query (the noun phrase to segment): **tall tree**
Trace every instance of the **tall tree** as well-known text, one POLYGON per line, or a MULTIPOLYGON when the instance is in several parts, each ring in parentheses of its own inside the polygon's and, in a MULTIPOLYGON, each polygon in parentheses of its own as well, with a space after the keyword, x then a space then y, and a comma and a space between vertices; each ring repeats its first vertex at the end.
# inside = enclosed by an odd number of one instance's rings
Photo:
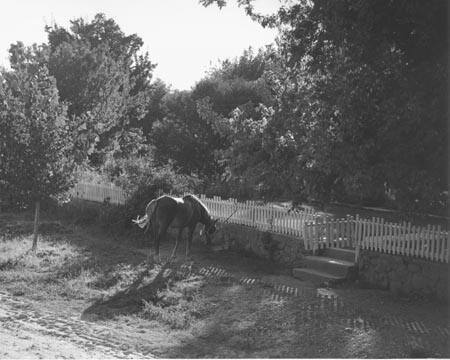
MULTIPOLYGON (((292 172, 280 172, 281 156, 274 156, 271 165, 274 173, 283 174, 284 180, 296 179, 299 193, 314 198, 394 205, 405 210, 431 210, 445 207, 447 155, 446 148, 447 137, 448 29, 447 23, 448 3, 442 0, 422 1, 418 0, 378 1, 323 0, 286 2, 273 16, 263 16, 255 12, 252 0, 238 0, 248 14, 265 26, 277 26, 280 31, 278 51, 284 71, 276 73, 273 89, 277 99, 273 119, 268 127, 272 132, 274 146, 289 133, 293 140, 290 155, 292 172)), ((203 5, 214 3, 224 7, 226 1, 202 0, 203 5)))
POLYGON ((9 194, 9 200, 15 205, 28 205, 30 201, 35 204, 35 225, 32 249, 36 249, 38 232, 40 202, 48 196, 56 195, 70 187, 72 179, 74 162, 72 136, 68 122, 66 106, 60 103, 55 81, 50 75, 46 66, 42 64, 42 60, 45 56, 45 48, 34 46, 28 49, 18 44, 10 48, 11 62, 12 71, 2 71, 0 75, 0 195, 9 194))
POLYGON ((79 130, 77 144, 81 160, 86 154, 91 154, 91 160, 98 164, 102 163, 106 154, 118 150, 118 156, 122 156, 130 150, 136 151, 143 147, 142 140, 138 142, 136 148, 132 150, 132 142, 126 142, 126 132, 134 132, 132 139, 142 138, 139 129, 146 112, 146 104, 151 94, 150 82, 154 65, 150 61, 147 53, 139 54, 143 44, 142 39, 135 35, 125 35, 114 21, 98 13, 90 23, 81 18, 72 21, 69 31, 58 26, 47 27, 49 46, 49 71, 56 79, 62 100, 68 103, 69 116, 79 130))

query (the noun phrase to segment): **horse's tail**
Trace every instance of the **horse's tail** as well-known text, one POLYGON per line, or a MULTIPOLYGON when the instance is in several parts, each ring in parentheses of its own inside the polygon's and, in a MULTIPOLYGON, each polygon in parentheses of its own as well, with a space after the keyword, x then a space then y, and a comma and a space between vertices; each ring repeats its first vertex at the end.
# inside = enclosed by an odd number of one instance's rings
POLYGON ((147 206, 145 211, 146 213, 145 217, 146 216, 148 220, 148 224, 146 229, 145 232, 147 232, 152 222, 154 222, 156 213, 156 210, 158 203, 159 198, 156 199, 153 199, 147 206))
POLYGON ((156 209, 157 203, 157 199, 153 199, 147 206, 145 211, 145 215, 141 218, 139 217, 135 220, 133 220, 134 223, 138 225, 141 229, 145 228, 144 232, 145 234, 148 230, 151 224, 151 220, 156 209))
POLYGON ((137 219, 133 219, 132 222, 139 226, 142 229, 149 225, 149 219, 146 213, 141 219, 139 215, 138 215, 137 219))

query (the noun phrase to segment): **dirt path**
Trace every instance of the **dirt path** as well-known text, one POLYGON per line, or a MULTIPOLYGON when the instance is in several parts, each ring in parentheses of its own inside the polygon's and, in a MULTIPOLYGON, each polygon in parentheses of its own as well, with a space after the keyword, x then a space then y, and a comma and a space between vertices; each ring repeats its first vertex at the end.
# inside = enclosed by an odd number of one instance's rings
MULTIPOLYGON (((445 344, 450 335, 448 326, 424 321, 420 315, 409 318, 395 310, 391 313, 384 311, 390 304, 382 305, 378 314, 357 306, 346 297, 345 290, 336 290, 321 288, 317 289, 312 286, 283 275, 256 276, 229 271, 219 264, 211 264, 197 267, 195 272, 211 281, 219 280, 251 290, 253 296, 258 295, 275 303, 287 302, 302 304, 295 307, 296 316, 311 329, 324 331, 330 323, 339 324, 346 333, 363 334, 379 331, 395 334, 401 334, 403 345, 410 349, 429 349, 435 343, 445 344)), ((112 327, 108 327, 98 323, 82 321, 79 315, 70 316, 53 313, 49 311, 33 309, 32 304, 4 293, 0 293, 0 335, 4 349, 0 354, 1 358, 131 358, 155 358, 145 349, 139 352, 130 349, 125 337, 112 327)), ((353 354, 358 355, 356 346, 345 357, 353 354)))
POLYGON ((87 358, 120 358, 124 359, 135 358, 153 358, 149 353, 138 353, 129 349, 127 344, 120 341, 120 336, 108 327, 80 320, 79 316, 66 316, 41 310, 37 311, 33 309, 32 305, 23 300, 15 298, 5 293, 0 293, 0 337, 2 344, 0 352, 0 358, 70 358, 74 359, 87 358))

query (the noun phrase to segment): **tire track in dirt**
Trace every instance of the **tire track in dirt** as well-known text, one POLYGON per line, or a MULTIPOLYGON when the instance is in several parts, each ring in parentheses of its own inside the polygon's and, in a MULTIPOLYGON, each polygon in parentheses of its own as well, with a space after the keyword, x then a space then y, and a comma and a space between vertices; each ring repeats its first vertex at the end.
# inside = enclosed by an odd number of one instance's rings
MULTIPOLYGON (((404 331, 409 345, 416 348, 426 348, 437 341, 442 344, 447 344, 450 336, 450 327, 428 326, 421 321, 413 321, 394 315, 382 315, 369 312, 365 309, 361 309, 323 288, 316 289, 306 288, 300 288, 283 284, 275 281, 269 281, 259 278, 235 276, 219 266, 212 265, 206 267, 202 267, 197 270, 198 274, 210 278, 220 279, 247 286, 261 289, 263 295, 268 297, 275 301, 282 301, 291 298, 312 298, 313 302, 300 305, 300 311, 297 315, 299 319, 312 322, 314 327, 323 328, 331 321, 337 322, 344 326, 346 331, 361 330, 365 331, 386 329, 387 327, 396 328, 404 331), (330 316, 323 320, 324 315, 330 316)), ((192 272, 192 267, 182 265, 181 272, 192 272)))
POLYGON ((123 359, 149 359, 156 358, 144 349, 135 350, 131 349, 128 344, 116 340, 114 335, 110 328, 96 324, 80 320, 78 316, 70 316, 53 313, 49 311, 38 311, 33 309, 31 305, 22 300, 16 299, 7 293, 0 292, 0 319, 2 327, 10 329, 18 325, 22 328, 31 331, 55 337, 76 344, 81 347, 89 349, 94 349, 105 354, 105 357, 111 357, 123 359))

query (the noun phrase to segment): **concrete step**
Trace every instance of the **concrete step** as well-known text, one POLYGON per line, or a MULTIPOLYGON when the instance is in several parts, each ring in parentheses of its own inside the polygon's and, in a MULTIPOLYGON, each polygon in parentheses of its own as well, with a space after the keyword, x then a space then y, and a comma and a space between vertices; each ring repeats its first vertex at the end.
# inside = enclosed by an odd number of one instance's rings
POLYGON ((320 285, 324 284, 331 285, 341 282, 345 281, 345 277, 333 275, 326 272, 321 271, 309 268, 293 268, 293 275, 294 277, 304 281, 310 281, 316 285, 320 285))
POLYGON ((332 258, 321 256, 306 256, 303 261, 303 265, 307 268, 317 270, 322 272, 327 273, 340 277, 348 277, 355 264, 353 262, 332 258))
POLYGON ((355 250, 350 249, 334 248, 326 248, 321 251, 321 255, 331 258, 343 260, 351 262, 355 262, 355 250))

